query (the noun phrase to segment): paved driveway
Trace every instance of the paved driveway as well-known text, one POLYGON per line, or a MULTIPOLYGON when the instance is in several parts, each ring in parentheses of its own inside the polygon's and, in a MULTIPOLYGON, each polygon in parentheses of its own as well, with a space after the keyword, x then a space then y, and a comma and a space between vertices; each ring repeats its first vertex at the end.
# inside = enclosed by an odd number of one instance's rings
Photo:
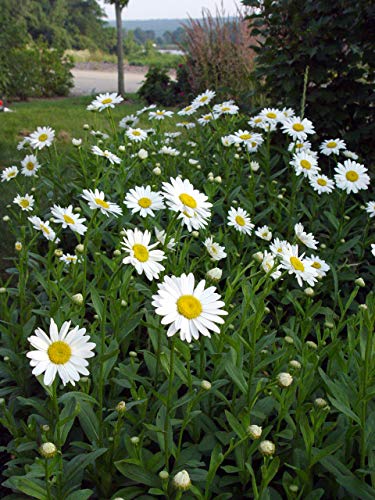
MULTIPOLYGON (((73 69, 72 71, 74 78, 74 87, 71 92, 71 95, 89 95, 104 92, 110 92, 117 91, 117 73, 111 71, 89 70, 73 69)), ((137 91, 141 85, 147 71, 143 73, 138 72, 134 73, 130 72, 125 72, 125 92, 133 93, 137 91)))

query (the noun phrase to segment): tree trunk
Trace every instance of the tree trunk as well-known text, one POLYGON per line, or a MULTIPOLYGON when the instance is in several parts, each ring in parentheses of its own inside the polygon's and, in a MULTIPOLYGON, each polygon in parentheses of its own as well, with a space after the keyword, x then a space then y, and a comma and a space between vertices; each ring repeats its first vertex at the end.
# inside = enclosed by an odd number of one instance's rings
POLYGON ((118 74, 118 92, 121 96, 125 97, 124 73, 123 62, 123 31, 121 15, 122 11, 122 8, 119 2, 115 2, 116 23, 117 35, 117 52, 118 74))

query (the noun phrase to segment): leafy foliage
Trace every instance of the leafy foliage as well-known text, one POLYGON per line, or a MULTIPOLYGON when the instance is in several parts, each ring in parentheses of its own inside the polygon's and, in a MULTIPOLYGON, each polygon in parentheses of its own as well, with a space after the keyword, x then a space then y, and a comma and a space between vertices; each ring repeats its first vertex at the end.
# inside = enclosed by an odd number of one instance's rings
POLYGON ((254 8, 250 16, 252 35, 257 38, 257 44, 251 48, 257 53, 255 75, 261 92, 265 92, 274 105, 278 103, 299 109, 305 69, 309 67, 309 77, 306 112, 322 133, 332 136, 345 138, 352 147, 360 143, 364 154, 373 159, 375 153, 371 139, 375 132, 372 114, 374 71, 373 34, 374 4, 365 0, 354 2, 350 0, 340 0, 328 2, 324 0, 283 0, 271 1, 243 0, 242 4, 254 8))

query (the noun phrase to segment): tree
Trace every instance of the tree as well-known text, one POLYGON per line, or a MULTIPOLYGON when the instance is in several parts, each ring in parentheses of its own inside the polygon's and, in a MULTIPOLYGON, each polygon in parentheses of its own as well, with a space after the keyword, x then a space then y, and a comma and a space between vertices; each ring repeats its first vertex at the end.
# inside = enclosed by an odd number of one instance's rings
POLYGON ((123 37, 122 16, 121 18, 122 11, 128 4, 130 0, 106 0, 106 2, 115 6, 116 23, 117 37, 117 54, 118 76, 118 93, 125 97, 124 71, 123 66, 123 37))
POLYGON ((319 133, 325 134, 327 138, 340 136, 346 140, 350 148, 356 148, 363 154, 374 154, 373 142, 374 128, 372 117, 373 84, 374 80, 373 28, 375 5, 367 0, 300 0, 243 0, 243 4, 253 8, 250 17, 253 35, 257 37, 258 44, 254 48, 257 53, 254 80, 261 84, 261 92, 271 99, 269 104, 294 107, 299 112, 305 69, 309 67, 306 114, 314 122, 319 133))

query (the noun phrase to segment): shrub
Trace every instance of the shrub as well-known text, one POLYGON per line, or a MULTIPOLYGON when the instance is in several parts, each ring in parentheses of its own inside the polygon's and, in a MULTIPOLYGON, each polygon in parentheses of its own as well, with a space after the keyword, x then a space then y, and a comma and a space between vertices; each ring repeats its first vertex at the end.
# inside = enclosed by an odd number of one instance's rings
POLYGON ((186 53, 190 87, 194 93, 200 92, 210 88, 235 98, 251 89, 251 72, 253 68, 253 51, 248 48, 252 41, 248 25, 240 14, 235 18, 228 18, 217 9, 215 16, 208 10, 203 10, 201 20, 190 19, 189 24, 185 24, 186 38, 183 49, 186 53))
POLYGON ((374 5, 365 0, 354 2, 347 0, 328 2, 324 0, 299 0, 291 2, 290 0, 265 1, 243 0, 243 4, 253 8, 252 13, 248 18, 253 25, 252 34, 262 40, 254 49, 257 53, 256 62, 256 76, 261 88, 272 100, 287 106, 299 108, 303 77, 306 67, 309 66, 309 81, 307 91, 307 112, 320 131, 328 136, 343 136, 352 148, 360 142, 366 154, 374 153, 371 138, 374 133, 374 126, 371 122, 371 111, 372 87, 374 79, 374 61, 371 36, 371 20, 374 16, 374 5))
POLYGON ((138 94, 141 98, 145 99, 147 103, 152 103, 161 104, 165 106, 171 106, 181 101, 178 90, 178 87, 175 81, 173 81, 167 73, 167 69, 157 66, 152 66, 146 74, 145 81, 141 88, 138 90, 138 94))

